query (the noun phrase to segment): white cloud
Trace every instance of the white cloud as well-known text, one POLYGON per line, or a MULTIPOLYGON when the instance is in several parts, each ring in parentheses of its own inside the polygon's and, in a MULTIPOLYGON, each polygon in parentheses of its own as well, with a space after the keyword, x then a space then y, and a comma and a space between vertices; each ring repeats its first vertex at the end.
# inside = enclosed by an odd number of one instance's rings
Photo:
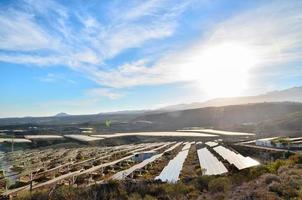
POLYGON ((51 83, 61 81, 59 82, 64 82, 72 84, 76 84, 76 81, 73 80, 69 78, 62 74, 59 74, 49 73, 45 76, 39 77, 37 79, 43 82, 46 82, 51 83))
POLYGON ((33 16, 31 15, 18 12, 0 12, 0 49, 4 50, 25 51, 29 51, 41 49, 48 49, 53 46, 53 42, 50 36, 41 29, 38 25, 33 22, 33 16))
MULTIPOLYGON (((205 53, 212 47, 219 45, 238 44, 248 49, 256 57, 253 67, 265 67, 269 65, 286 63, 302 59, 302 26, 301 3, 294 4, 283 2, 279 2, 279 4, 271 4, 246 12, 236 15, 214 27, 212 31, 203 39, 196 42, 182 51, 177 51, 171 54, 164 56, 152 65, 148 65, 148 63, 140 61, 130 63, 126 63, 115 69, 107 71, 91 69, 88 73, 99 83, 110 87, 120 88, 141 85, 152 85, 168 83, 185 82, 195 81, 194 76, 199 76, 201 80, 217 79, 218 73, 224 76, 229 69, 222 65, 216 73, 210 66, 204 66, 205 62, 204 57, 205 53)), ((238 58, 242 58, 239 47, 238 58)), ((205 80, 201 84, 208 84, 205 80)), ((213 62, 216 60, 220 58, 213 58, 213 62)))
POLYGON ((20 64, 31 64, 40 66, 44 66, 61 64, 67 61, 64 59, 64 57, 58 56, 42 56, 22 54, 13 54, 15 55, 9 54, 0 54, 0 61, 15 63, 20 64))
POLYGON ((112 91, 112 89, 106 88, 93 88, 95 89, 90 89, 87 93, 89 96, 94 98, 105 97, 111 99, 118 99, 124 96, 124 94, 115 92, 112 91))
MULTIPOLYGON (((170 17, 177 12, 173 9, 165 11, 167 16, 158 16, 149 23, 131 22, 127 19, 119 20, 118 16, 112 18, 111 22, 105 25, 101 23, 94 17, 87 14, 83 15, 75 10, 69 9, 51 0, 41 2, 34 0, 25 0, 20 2, 19 6, 0 11, 0 23, 1 27, 0 34, 0 49, 4 51, 0 53, 0 60, 6 62, 43 65, 52 65, 57 64, 66 65, 73 69, 80 70, 87 64, 86 68, 90 68, 90 65, 102 65, 105 61, 114 57, 127 49, 139 47, 146 42, 150 40, 163 38, 171 36, 175 30, 176 26, 174 17, 170 17), (75 26, 71 21, 77 20, 82 24, 75 26), (40 55, 41 50, 46 52, 44 55, 40 55), (39 53, 29 53, 26 51, 33 51, 39 53), (13 50, 19 53, 11 52, 13 50)), ((158 9, 162 7, 162 1, 153 1, 153 6, 148 6, 144 3, 138 3, 137 7, 145 7, 143 11, 150 12, 158 12, 158 9)), ((139 19, 143 15, 136 13, 135 15, 136 10, 127 12, 131 19, 139 19)))
POLYGON ((57 76, 56 75, 52 73, 48 73, 47 75, 43 77, 39 77, 38 79, 43 82, 53 82, 57 80, 57 76))
MULTIPOLYGON (((152 17, 160 15, 163 15, 162 11, 161 13, 159 12, 166 8, 167 8, 169 3, 170 3, 171 5, 171 1, 163 0, 150 0, 142 3, 143 2, 137 1, 131 1, 133 2, 128 1, 125 5, 125 2, 121 1, 116 1, 114 7, 109 11, 110 15, 112 21, 132 21, 139 20, 142 18, 152 16, 152 17)), ((175 3, 173 0, 172 2, 175 3)))
MULTIPOLYGON (((196 81, 196 76, 204 77, 210 80, 215 72, 205 65, 203 58, 207 49, 220 44, 230 44, 235 43, 245 46, 256 54, 257 62, 254 66, 262 67, 267 65, 284 63, 296 60, 301 60, 302 38, 302 19, 301 10, 302 6, 300 2, 291 3, 282 1, 265 5, 261 7, 235 15, 215 26, 206 36, 183 49, 176 49, 174 53, 163 55, 161 59, 149 62, 144 57, 135 62, 126 62, 117 67, 110 69, 103 69, 108 59, 112 59, 126 49, 140 47, 147 41, 166 38, 174 34, 178 25, 177 18, 193 1, 184 1, 176 5, 174 1, 163 1, 154 0, 146 2, 136 1, 132 8, 118 9, 112 8, 108 24, 103 24, 94 17, 89 15, 83 15, 52 1, 37 3, 40 1, 25 1, 32 11, 44 16, 50 27, 44 26, 37 22, 35 15, 26 13, 27 8, 22 10, 10 9, 9 15, 3 10, 0 14, 0 25, 2 25, 0 32, 0 48, 6 52, 0 53, 0 61, 41 65, 49 65, 64 64, 73 69, 81 72, 102 86, 117 88, 131 87, 139 85, 151 85, 171 83, 196 81), (36 55, 25 51, 49 49, 51 53, 46 55, 36 55), (83 26, 75 28, 70 23, 71 18, 78 20, 83 26), (11 53, 10 50, 19 50, 18 54, 11 53), (152 16, 152 21, 144 18, 152 16), (47 28, 53 28, 49 32, 47 28)), ((114 92, 102 89, 95 93, 112 98, 119 97, 114 92)), ((223 67, 218 69, 227 71, 223 67)), ((206 84, 204 81, 199 84, 206 84)))
POLYGON ((129 24, 121 25, 114 27, 105 34, 101 40, 103 45, 105 50, 104 57, 108 59, 113 57, 117 55, 124 50, 130 48, 134 48, 139 47, 145 42, 154 39, 158 39, 167 37, 172 35, 175 29, 175 25, 171 22, 167 22, 163 21, 164 22, 159 22, 151 24, 138 26, 134 24, 134 25, 129 24))
POLYGON ((99 58, 97 57, 96 53, 91 50, 85 50, 87 51, 80 52, 74 55, 74 60, 78 60, 80 62, 91 64, 99 64, 100 62, 99 58))

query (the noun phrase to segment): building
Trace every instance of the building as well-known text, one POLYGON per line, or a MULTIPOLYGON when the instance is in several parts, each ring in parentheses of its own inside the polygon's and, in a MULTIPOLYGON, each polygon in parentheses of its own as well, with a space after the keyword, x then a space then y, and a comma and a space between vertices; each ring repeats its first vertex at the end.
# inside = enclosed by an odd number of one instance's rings
POLYGON ((133 161, 140 162, 151 157, 157 153, 156 151, 143 151, 145 152, 141 152, 135 153, 132 159, 133 161))
POLYGON ((270 137, 272 138, 267 138, 257 139, 255 143, 256 143, 256 145, 260 146, 273 147, 271 141, 278 138, 279 137, 270 137))
POLYGON ((298 137, 296 138, 290 138, 291 144, 291 148, 301 148, 302 150, 302 137, 298 137))
POLYGON ((292 149, 301 148, 302 150, 302 137, 291 138, 287 137, 274 137, 270 138, 267 138, 257 139, 255 142, 256 145, 260 146, 276 148, 281 148, 292 149))

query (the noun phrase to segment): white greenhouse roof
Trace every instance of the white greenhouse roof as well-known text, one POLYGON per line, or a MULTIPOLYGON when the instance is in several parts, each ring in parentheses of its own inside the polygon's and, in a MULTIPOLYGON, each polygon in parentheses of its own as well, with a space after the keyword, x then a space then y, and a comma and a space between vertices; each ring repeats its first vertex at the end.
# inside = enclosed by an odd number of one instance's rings
POLYGON ((216 152, 231 164, 234 164, 236 168, 240 170, 243 169, 259 165, 260 163, 257 161, 249 157, 245 157, 238 153, 236 153, 222 146, 218 146, 213 148, 216 152))
MULTIPOLYGON (((119 180, 123 179, 128 176, 135 171, 144 167, 150 163, 154 162, 156 160, 161 157, 164 153, 160 153, 162 154, 157 154, 133 166, 128 169, 121 171, 112 176, 111 179, 119 180)), ((182 142, 178 143, 177 143, 168 149, 163 152, 168 152, 173 150, 174 149, 178 146, 181 145, 182 142)), ((164 145, 160 147, 163 148, 167 145, 164 145)))
POLYGON ((189 130, 178 130, 176 131, 185 132, 189 132, 206 133, 218 135, 236 136, 247 136, 256 135, 253 133, 237 132, 230 131, 226 131, 210 129, 193 129, 189 130))
POLYGON ((104 138, 89 137, 91 136, 83 135, 64 135, 64 137, 80 141, 85 142, 89 142, 94 141, 101 140, 104 138))
POLYGON ((175 183, 176 182, 179 180, 179 176, 185 160, 188 154, 191 144, 192 143, 186 143, 182 150, 182 151, 179 152, 176 157, 174 157, 162 171, 155 179, 158 179, 165 182, 175 183))
POLYGON ((227 173, 228 171, 222 162, 221 162, 206 148, 202 148, 197 151, 198 156, 201 168, 204 169, 205 169, 204 175, 215 175, 227 173))
POLYGON ((145 136, 164 137, 217 137, 217 135, 210 134, 204 133, 197 133, 191 132, 193 133, 181 132, 134 132, 130 133, 122 133, 108 134, 94 135, 90 135, 94 137, 111 138, 115 137, 132 136, 145 136))
POLYGON ((24 138, 32 140, 33 139, 37 140, 50 139, 64 139, 64 137, 59 135, 25 135, 24 138))
POLYGON ((15 139, 9 138, 0 138, 0 143, 6 143, 4 142, 9 143, 13 143, 11 142, 18 143, 31 143, 31 141, 27 139, 19 138, 13 138, 15 139))
POLYGON ((210 141, 208 142, 204 143, 210 147, 213 147, 219 145, 217 144, 219 143, 210 141))

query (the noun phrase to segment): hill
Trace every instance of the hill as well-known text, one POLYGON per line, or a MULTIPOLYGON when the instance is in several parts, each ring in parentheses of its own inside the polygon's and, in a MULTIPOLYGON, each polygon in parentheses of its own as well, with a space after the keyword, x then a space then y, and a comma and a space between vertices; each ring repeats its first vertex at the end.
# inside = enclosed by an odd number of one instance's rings
MULTIPOLYGON (((241 127, 250 126, 254 127, 249 131, 256 131, 257 125, 262 122, 262 127, 269 126, 269 124, 278 123, 274 120, 281 120, 285 115, 287 120, 288 127, 284 128, 292 128, 290 123, 298 117, 293 113, 302 112, 302 103, 280 102, 276 102, 274 103, 260 103, 240 105, 236 105, 217 107, 210 107, 186 110, 166 112, 164 113, 150 114, 138 117, 134 120, 143 120, 152 122, 154 127, 161 130, 179 129, 179 128, 199 126, 206 127, 213 127, 217 129, 227 129, 225 130, 244 129, 241 127)), ((302 124, 296 123, 296 127, 302 127, 302 124)))
POLYGON ((57 117, 62 117, 69 116, 69 114, 62 112, 59 113, 54 116, 57 117))
POLYGON ((276 134, 282 135, 285 133, 289 134, 292 133, 292 134, 297 136, 301 136, 302 130, 302 112, 294 112, 277 118, 263 121, 258 124, 257 125, 258 130, 261 130, 261 132, 270 132, 276 134))
POLYGON ((123 114, 117 113, 119 114, 101 114, 79 115, 68 115, 58 116, 40 117, 8 118, 0 118, 0 126, 17 125, 24 125, 28 124, 37 125, 53 125, 70 124, 70 125, 74 124, 93 123, 98 123, 106 121, 104 120, 121 121, 127 121, 130 119, 134 119, 134 118, 139 116, 141 114, 135 113, 127 114, 123 114))
MULTIPOLYGON (((199 114, 195 112, 196 116, 189 116, 181 120, 191 120, 191 122, 181 122, 181 124, 196 124, 213 126, 214 125, 221 125, 225 128, 225 124, 229 122, 232 117, 229 117, 223 120, 222 111, 226 108, 212 108, 215 107, 223 107, 231 105, 243 105, 245 108, 245 104, 271 102, 282 102, 286 101, 291 102, 302 102, 302 86, 283 90, 270 92, 268 93, 255 96, 240 97, 222 98, 214 99, 204 102, 199 102, 195 103, 174 105, 155 110, 131 110, 105 113, 82 115, 70 115, 66 113, 59 113, 55 116, 43 117, 32 117, 10 118, 0 118, 0 126, 13 125, 24 125, 28 124, 43 125, 73 124, 94 123, 99 123, 105 120, 109 120, 116 122, 126 123, 135 121, 138 122, 148 122, 151 120, 145 120, 143 116, 156 116, 161 117, 165 115, 177 116, 183 113, 183 117, 188 113, 192 114, 196 111, 185 111, 195 109, 206 108, 199 114), (199 115, 205 115, 209 114, 209 117, 199 115), (214 123, 211 122, 214 120, 219 120, 214 123), (174 112, 172 111, 183 111, 185 112, 174 112)), ((281 106, 280 108, 275 108, 278 110, 282 110, 285 104, 274 104, 276 107, 281 106)), ((270 118, 263 118, 263 116, 257 116, 257 118, 265 120, 270 118)), ((148 127, 148 130, 158 129, 158 127, 148 127)), ((247 112, 253 112, 253 110, 247 111, 247 110, 242 114, 247 115, 247 112)), ((238 116, 238 118, 246 118, 243 116, 238 116)), ((265 117, 266 113, 262 112, 265 117)), ((254 118, 251 122, 255 121, 254 118)), ((229 109, 232 107, 226 107, 229 109)), ((249 121, 248 119, 243 121, 249 121)), ((162 127, 166 129, 168 127, 162 127)), ((231 121, 233 125, 232 119, 231 121)))
POLYGON ((260 133, 265 133, 269 135, 277 134, 294 135, 300 134, 302 130, 302 103, 284 102, 272 102, 268 103, 259 103, 239 105, 235 105, 216 107, 209 107, 194 109, 175 111, 170 111, 155 113, 148 112, 126 113, 99 114, 93 115, 74 115, 46 117, 12 118, 0 119, 0 126, 7 128, 8 125, 17 126, 21 126, 26 129, 29 126, 48 126, 52 128, 57 125, 68 125, 72 127, 82 125, 86 126, 93 124, 97 131, 105 133, 114 132, 152 131, 173 131, 187 127, 211 127, 216 129, 260 133), (104 125, 104 120, 111 120, 113 125, 108 128, 104 125))
POLYGON ((181 104, 168 106, 160 109, 160 110, 165 111, 169 111, 182 110, 199 108, 206 107, 219 106, 236 105, 252 103, 274 102, 282 102, 286 101, 293 102, 302 102, 302 86, 298 87, 295 87, 284 90, 274 91, 254 96, 233 97, 213 99, 205 102, 198 102, 187 104, 181 104))

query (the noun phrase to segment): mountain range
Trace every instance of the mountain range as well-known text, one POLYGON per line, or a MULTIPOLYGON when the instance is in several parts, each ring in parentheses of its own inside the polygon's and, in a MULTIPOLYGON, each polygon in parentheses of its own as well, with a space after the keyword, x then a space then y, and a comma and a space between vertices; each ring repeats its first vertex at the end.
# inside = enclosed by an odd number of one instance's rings
POLYGON ((22 126, 26 127, 30 124, 47 126, 64 125, 69 125, 73 126, 78 125, 92 125, 97 127, 98 131, 104 132, 145 131, 172 131, 186 127, 196 126, 211 127, 218 129, 244 131, 254 132, 261 131, 268 133, 290 133, 298 134, 302 132, 302 87, 297 87, 284 90, 270 92, 255 96, 224 98, 215 99, 204 102, 185 104, 174 105, 154 110, 134 110, 105 113, 82 115, 72 115, 65 113, 60 113, 54 116, 44 117, 5 118, 0 118, 0 126, 22 126), (109 129, 104 126, 105 120, 112 120, 112 125, 109 129))
POLYGON ((276 91, 272 91, 267 93, 254 96, 231 97, 223 98, 219 98, 213 99, 203 102, 196 102, 187 104, 183 104, 173 105, 161 108, 160 110, 163 111, 169 111, 182 110, 200 108, 206 107, 219 106, 236 105, 252 103, 271 102, 282 102, 286 101, 291 102, 302 102, 302 86, 298 86, 300 87, 295 87, 283 90, 276 91))

